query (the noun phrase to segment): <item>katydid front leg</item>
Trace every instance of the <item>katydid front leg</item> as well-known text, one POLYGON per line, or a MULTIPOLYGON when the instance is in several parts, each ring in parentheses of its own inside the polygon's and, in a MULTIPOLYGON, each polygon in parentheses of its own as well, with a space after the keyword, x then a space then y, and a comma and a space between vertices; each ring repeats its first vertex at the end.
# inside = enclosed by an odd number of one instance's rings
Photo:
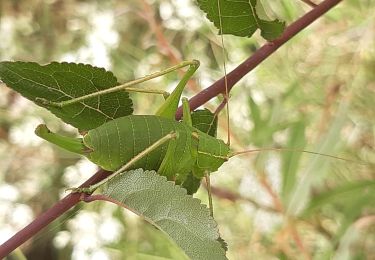
MULTIPOLYGON (((190 107, 187 99, 186 98, 182 98, 183 116, 183 122, 190 126, 192 126, 192 120, 191 116, 190 107)), ((205 170, 204 175, 206 181, 208 198, 210 214, 213 218, 213 206, 211 189, 210 174, 210 172, 205 170)))
MULTIPOLYGON (((44 105, 54 106, 60 108, 81 102, 85 100, 111 93, 119 91, 127 91, 147 93, 162 94, 167 101, 169 97, 169 93, 165 91, 156 90, 152 89, 143 89, 131 88, 136 85, 157 77, 167 74, 176 70, 184 67, 189 66, 189 68, 176 88, 176 89, 180 89, 182 86, 182 90, 191 76, 192 76, 199 66, 199 60, 193 60, 191 61, 184 61, 179 64, 158 72, 153 73, 141 78, 107 89, 92 93, 79 97, 64 101, 58 102, 47 100, 43 98, 36 98, 36 101, 44 105)), ((163 108, 161 112, 164 112, 164 110, 170 111, 170 109, 163 108)), ((176 103, 178 104, 179 97, 176 103)), ((174 101, 174 98, 170 99, 174 101)))

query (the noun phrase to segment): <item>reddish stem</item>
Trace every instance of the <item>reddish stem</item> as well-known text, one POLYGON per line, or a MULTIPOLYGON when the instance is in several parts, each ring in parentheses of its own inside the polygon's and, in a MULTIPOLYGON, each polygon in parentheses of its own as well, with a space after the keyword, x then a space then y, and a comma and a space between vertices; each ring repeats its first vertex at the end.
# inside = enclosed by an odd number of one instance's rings
MULTIPOLYGON (((300 18, 286 28, 282 36, 272 42, 268 42, 260 48, 251 56, 227 75, 228 91, 243 77, 251 71, 272 54, 285 43, 328 11, 343 0, 326 0, 300 18)), ((225 94, 224 76, 222 78, 214 83, 209 87, 203 90, 199 93, 189 100, 191 110, 194 110, 211 99, 222 93, 225 94)), ((182 115, 182 107, 179 108, 176 114, 176 119, 180 119, 182 115)))
MULTIPOLYGON (((273 42, 267 43, 259 49, 250 57, 227 75, 229 90, 244 76, 248 73, 274 52, 282 45, 325 13, 332 8, 342 0, 326 0, 292 24, 288 26, 282 36, 273 42)), ((0 246, 0 258, 3 258, 37 233, 58 217, 63 214, 75 205, 81 200, 83 195, 77 193, 68 195, 38 217, 32 222, 0 246)), ((212 85, 195 96, 189 101, 191 109, 195 109, 221 93, 225 93, 224 76, 212 85)), ((108 173, 103 170, 99 170, 88 180, 79 187, 86 187, 96 183, 106 177, 108 173)), ((182 115, 182 108, 180 107, 176 114, 176 119, 180 119, 182 115)))
POLYGON ((313 8, 317 6, 318 5, 309 0, 301 0, 308 5, 313 8))
MULTIPOLYGON (((45 212, 40 215, 34 219, 34 221, 29 224, 0 246, 0 259, 2 259, 15 249, 21 245, 29 239, 35 235, 43 228, 60 216, 66 212, 71 208, 81 201, 82 194, 78 193, 71 193, 59 201, 45 212)), ((87 187, 100 181, 108 176, 109 172, 102 170, 96 171, 96 173, 79 187, 87 187)))

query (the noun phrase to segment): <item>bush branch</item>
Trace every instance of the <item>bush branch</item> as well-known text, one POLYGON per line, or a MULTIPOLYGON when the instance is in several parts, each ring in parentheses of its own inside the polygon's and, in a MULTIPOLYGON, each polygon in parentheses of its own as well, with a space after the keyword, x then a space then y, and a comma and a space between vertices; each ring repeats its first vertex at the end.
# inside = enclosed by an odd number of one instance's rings
MULTIPOLYGON (((263 61, 267 58, 286 42, 336 5, 343 0, 326 0, 320 4, 286 28, 282 36, 274 41, 265 44, 246 60, 231 72, 227 76, 229 90, 243 77, 251 71, 263 61)), ((74 193, 68 195, 58 202, 28 225, 18 232, 6 242, 0 246, 0 258, 2 259, 15 249, 39 232, 43 228, 74 206, 83 199, 82 194, 74 193)), ((224 76, 212 85, 195 96, 189 101, 192 111, 218 95, 225 92, 224 76)), ((93 176, 79 187, 86 187, 96 183, 105 178, 109 173, 103 170, 98 170, 93 176)), ((176 114, 176 119, 180 119, 183 111, 180 107, 176 114)))
MULTIPOLYGON (((231 90, 236 83, 255 68, 285 43, 328 11, 343 0, 326 0, 287 27, 281 37, 271 42, 265 44, 246 60, 229 73, 227 75, 228 90, 231 90)), ((191 110, 194 110, 220 94, 225 94, 225 78, 223 77, 210 86, 199 93, 189 100, 191 110)), ((180 119, 182 115, 182 107, 180 107, 176 114, 176 119, 180 119)))
MULTIPOLYGON (((66 196, 55 204, 45 212, 40 215, 36 218, 29 224, 0 246, 0 259, 2 259, 14 250, 36 234, 50 223, 73 207, 82 200, 82 194, 78 193, 71 193, 66 196)), ((108 176, 109 172, 103 170, 99 170, 79 187, 86 187, 96 183, 108 176)))

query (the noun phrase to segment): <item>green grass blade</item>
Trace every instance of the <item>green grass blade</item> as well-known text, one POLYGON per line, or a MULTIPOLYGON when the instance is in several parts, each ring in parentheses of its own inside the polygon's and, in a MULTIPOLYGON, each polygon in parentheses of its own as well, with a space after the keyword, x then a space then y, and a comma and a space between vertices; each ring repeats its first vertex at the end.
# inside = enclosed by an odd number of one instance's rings
POLYGON ((254 128, 260 129, 258 128, 263 128, 264 123, 262 119, 261 110, 257 103, 254 100, 250 95, 248 99, 249 103, 249 109, 251 114, 251 118, 254 124, 254 128))
MULTIPOLYGON (((308 163, 304 168, 304 172, 301 174, 297 185, 295 185, 288 202, 287 209, 288 213, 294 215, 299 215, 305 208, 311 196, 311 190, 313 186, 326 177, 329 171, 327 170, 329 161, 322 156, 312 156, 308 163)), ((330 126, 328 132, 322 137, 320 141, 316 142, 315 148, 309 149, 323 154, 335 154, 334 149, 339 145, 340 137, 340 133, 347 119, 348 104, 344 102, 340 104, 340 106, 337 115, 330 126)))
MULTIPOLYGON (((349 201, 357 201, 364 197, 368 198, 372 197, 373 202, 375 198, 375 181, 362 181, 360 182, 353 182, 323 193, 317 196, 311 200, 309 204, 303 212, 301 216, 307 217, 311 215, 315 211, 322 208, 324 205, 328 205, 333 203, 337 203, 348 206, 350 204, 349 201)), ((371 203, 371 200, 366 200, 370 203, 371 203)), ((348 208, 353 209, 352 206, 348 208)))
MULTIPOLYGON (((296 185, 298 168, 300 159, 301 159, 302 153, 298 152, 283 152, 282 155, 282 196, 285 203, 289 200, 290 193, 296 185)), ((305 129, 306 125, 304 121, 302 120, 294 124, 290 127, 290 131, 288 143, 286 148, 294 148, 303 149, 306 143, 305 134, 305 129)))
POLYGON ((335 220, 338 225, 338 227, 330 242, 333 248, 335 248, 346 243, 348 233, 353 232, 350 228, 357 219, 362 215, 365 208, 373 208, 373 203, 375 200, 375 181, 361 181, 346 184, 329 191, 324 192, 312 199, 307 207, 301 215, 305 218, 316 217, 316 211, 322 211, 323 213, 326 206, 330 209, 335 208, 337 212, 335 220))

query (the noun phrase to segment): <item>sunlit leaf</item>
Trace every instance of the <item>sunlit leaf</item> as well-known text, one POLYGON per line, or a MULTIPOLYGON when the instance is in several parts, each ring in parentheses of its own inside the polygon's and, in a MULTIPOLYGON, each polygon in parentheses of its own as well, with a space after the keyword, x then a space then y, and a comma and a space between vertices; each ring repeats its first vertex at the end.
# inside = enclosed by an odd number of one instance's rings
POLYGON ((119 202, 132 211, 165 233, 192 259, 226 259, 225 252, 221 245, 218 241, 219 235, 216 222, 210 215, 208 208, 198 200, 186 194, 186 190, 169 181, 163 176, 158 175, 155 171, 143 171, 141 168, 133 171, 125 172, 106 183, 103 194, 119 202))
POLYGON ((205 110, 197 110, 195 111, 191 114, 193 126, 203 132, 215 137, 216 136, 217 128, 217 117, 214 117, 214 114, 207 109, 203 109, 205 110))
POLYGON ((69 100, 73 98, 82 96, 118 85, 117 80, 113 74, 103 69, 84 64, 62 63, 55 62, 42 66, 36 63, 30 62, 0 62, 0 78, 6 85, 37 104, 44 107, 60 118, 65 122, 81 130, 89 130, 95 128, 107 121, 123 116, 132 114, 132 102, 127 92, 121 92, 111 93, 89 99, 67 106, 61 108, 41 103, 36 99, 41 98, 51 101, 57 102, 69 100))
POLYGON ((285 23, 276 19, 272 21, 267 18, 264 19, 260 18, 260 13, 264 14, 263 8, 260 2, 256 0, 198 0, 199 7, 207 14, 207 18, 218 28, 220 34, 230 34, 243 37, 250 37, 257 29, 261 29, 261 36, 267 40, 273 40, 280 36, 284 29, 285 23))

